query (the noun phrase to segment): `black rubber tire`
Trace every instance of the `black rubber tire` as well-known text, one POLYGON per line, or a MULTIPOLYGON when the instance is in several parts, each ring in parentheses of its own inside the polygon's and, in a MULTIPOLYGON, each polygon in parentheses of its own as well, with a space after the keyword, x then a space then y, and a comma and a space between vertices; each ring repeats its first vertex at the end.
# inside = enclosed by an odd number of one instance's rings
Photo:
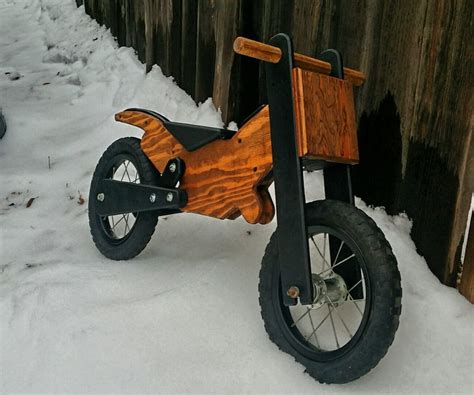
POLYGON ((140 140, 132 137, 127 137, 118 140, 111 144, 102 156, 97 165, 91 183, 89 198, 89 222, 92 238, 99 251, 106 257, 115 260, 128 260, 138 255, 146 246, 150 240, 154 232, 158 219, 156 212, 141 212, 135 215, 135 224, 124 240, 118 241, 111 239, 105 230, 100 216, 96 214, 95 204, 97 195, 97 185, 98 181, 109 177, 110 171, 117 158, 125 155, 133 164, 137 170, 140 177, 140 182, 144 184, 153 185, 157 185, 157 178, 159 174, 152 164, 142 151, 140 145, 140 140))
POLYGON ((322 383, 345 383, 355 380, 370 371, 383 357, 392 343, 399 324, 399 318, 401 311, 401 292, 400 276, 395 258, 388 242, 373 220, 360 210, 346 203, 328 200, 314 201, 306 205, 306 214, 307 226, 322 226, 336 230, 349 238, 355 243, 365 262, 370 288, 371 302, 368 311, 368 317, 357 339, 354 335, 352 346, 345 352, 329 360, 323 360, 301 351, 296 339, 292 338, 283 312, 285 308, 281 302, 280 272, 278 262, 277 239, 277 229, 268 244, 262 262, 259 286, 259 301, 265 328, 271 340, 283 351, 288 353, 305 366, 307 373, 322 383))

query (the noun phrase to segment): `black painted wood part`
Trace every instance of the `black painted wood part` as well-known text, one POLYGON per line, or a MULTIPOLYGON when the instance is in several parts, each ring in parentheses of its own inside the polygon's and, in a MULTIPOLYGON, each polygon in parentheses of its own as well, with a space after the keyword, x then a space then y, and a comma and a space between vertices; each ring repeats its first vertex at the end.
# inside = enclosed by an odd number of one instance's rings
POLYGON ((185 206, 187 202, 187 195, 185 191, 180 189, 159 187, 148 185, 125 182, 109 179, 100 180, 97 189, 98 191, 96 205, 97 214, 103 216, 109 216, 136 212, 162 210, 177 210, 185 206))
POLYGON ((126 111, 137 111, 145 113, 158 119, 173 136, 187 151, 192 152, 216 140, 220 139, 224 140, 232 138, 236 132, 232 130, 227 129, 203 126, 176 122, 172 122, 160 114, 150 110, 134 108, 131 108, 126 111))
POLYGON ((282 52, 281 60, 275 64, 266 62, 267 93, 269 104, 275 189, 278 227, 278 246, 283 298, 285 305, 294 305, 298 299, 288 297, 287 292, 291 287, 297 287, 299 291, 299 297, 302 304, 311 304, 313 300, 313 294, 307 231, 305 216, 305 196, 301 160, 298 155, 296 140, 296 127, 293 100, 292 73, 293 65, 293 52, 290 38, 285 34, 278 34, 270 40, 270 44, 279 47, 282 52))

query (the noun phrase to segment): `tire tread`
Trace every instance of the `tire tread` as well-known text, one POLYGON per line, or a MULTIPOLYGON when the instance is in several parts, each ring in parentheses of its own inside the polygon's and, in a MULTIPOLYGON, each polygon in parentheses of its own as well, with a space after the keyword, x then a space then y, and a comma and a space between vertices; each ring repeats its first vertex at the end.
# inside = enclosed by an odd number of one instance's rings
MULTIPOLYGON (((377 292, 373 295, 373 301, 378 304, 375 309, 385 309, 388 300, 388 311, 380 316, 379 322, 371 323, 370 332, 375 335, 371 340, 370 350, 358 350, 357 359, 353 357, 354 353, 351 351, 352 358, 348 361, 344 361, 344 356, 337 360, 323 363, 309 360, 298 353, 289 343, 284 336, 273 315, 274 307, 271 301, 271 296, 274 271, 273 265, 278 261, 276 242, 276 237, 278 230, 274 232, 266 248, 260 272, 259 291, 259 301, 261 308, 261 313, 265 328, 271 341, 277 345, 279 349, 290 354, 299 362, 305 366, 306 372, 321 383, 345 383, 358 379, 375 367, 387 352, 394 339, 395 333, 398 329, 401 310, 401 298, 402 292, 400 276, 397 266, 397 262, 392 250, 383 233, 377 226, 374 221, 359 209, 342 202, 330 200, 323 200, 306 204, 307 219, 309 223, 320 218, 343 218, 371 250, 373 255, 379 257, 377 271, 383 274, 384 279, 389 279, 389 284, 375 287, 377 292)), ((354 350, 360 345, 356 344, 354 350)))
POLYGON ((89 199, 89 224, 93 242, 101 253, 108 258, 114 260, 129 260, 141 253, 151 239, 156 227, 158 220, 158 216, 152 212, 146 212, 142 213, 137 221, 141 222, 131 231, 135 233, 122 244, 117 246, 109 243, 102 235, 101 231, 97 228, 95 214, 93 205, 95 192, 93 187, 101 176, 101 170, 105 166, 117 155, 124 152, 130 154, 136 159, 141 182, 153 185, 156 184, 158 173, 141 149, 140 143, 140 139, 132 137, 126 137, 117 140, 108 147, 101 157, 98 163, 91 183, 91 187, 89 199))

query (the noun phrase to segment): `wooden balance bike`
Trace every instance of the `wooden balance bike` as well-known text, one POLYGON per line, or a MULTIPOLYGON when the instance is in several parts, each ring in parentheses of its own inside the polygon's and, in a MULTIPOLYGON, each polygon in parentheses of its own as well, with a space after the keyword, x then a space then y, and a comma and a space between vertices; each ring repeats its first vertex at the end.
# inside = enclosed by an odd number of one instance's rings
POLYGON ((274 216, 275 208, 268 188, 274 181, 277 219, 277 228, 266 249, 261 268, 259 288, 261 312, 270 339, 282 350, 292 355, 318 381, 329 383, 344 383, 358 378, 373 368, 386 353, 394 338, 401 310, 401 286, 397 262, 383 233, 369 217, 354 206, 349 167, 359 161, 353 93, 353 85, 361 85, 365 78, 361 72, 344 68, 338 51, 326 50, 316 59, 294 53, 288 35, 278 34, 271 39, 269 45, 239 37, 233 42, 236 53, 265 61, 268 104, 260 108, 236 131, 173 122, 150 110, 128 109, 116 115, 116 120, 144 129, 143 139, 123 138, 116 141, 105 151, 96 168, 90 188, 89 217, 93 240, 102 254, 114 260, 132 259, 143 250, 151 238, 159 217, 177 213, 196 213, 220 219, 235 219, 241 216, 251 224, 268 224, 274 216), (307 203, 304 192, 303 171, 323 169, 326 199, 307 203))

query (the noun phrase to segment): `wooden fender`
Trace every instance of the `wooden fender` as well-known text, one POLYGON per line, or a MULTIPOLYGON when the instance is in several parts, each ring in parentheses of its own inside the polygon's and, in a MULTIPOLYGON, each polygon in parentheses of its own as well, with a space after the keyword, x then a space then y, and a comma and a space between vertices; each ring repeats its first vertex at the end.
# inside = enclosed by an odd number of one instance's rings
POLYGON ((265 224, 271 221, 275 211, 274 206, 267 188, 271 184, 272 156, 269 111, 267 105, 240 128, 230 140, 217 140, 189 153, 167 130, 159 119, 139 111, 125 111, 117 114, 115 120, 142 128, 145 133, 141 142, 141 148, 160 173, 162 173, 169 160, 178 156, 185 162, 186 170, 179 186, 188 193, 188 203, 181 211, 196 213, 221 219, 234 219, 242 214, 246 221, 252 224, 259 223, 265 224))

